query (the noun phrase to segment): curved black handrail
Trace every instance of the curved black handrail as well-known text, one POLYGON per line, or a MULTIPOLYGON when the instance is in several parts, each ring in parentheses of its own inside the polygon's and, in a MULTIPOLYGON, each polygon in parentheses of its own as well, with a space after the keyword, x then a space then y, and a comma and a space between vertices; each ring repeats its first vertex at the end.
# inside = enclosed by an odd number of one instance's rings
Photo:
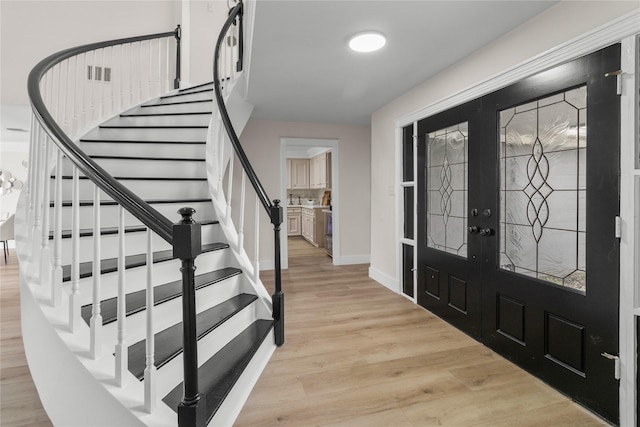
POLYGON ((64 50, 49 56, 38 63, 29 74, 27 87, 30 100, 35 117, 52 140, 58 147, 80 170, 86 176, 102 190, 148 227, 169 243, 173 243, 172 222, 142 199, 121 184, 83 152, 66 134, 58 125, 46 107, 40 89, 40 82, 46 73, 57 64, 65 60, 83 53, 111 46, 173 36, 179 39, 180 33, 179 25, 175 31, 94 43, 64 50))
POLYGON ((271 208, 274 206, 270 200, 264 188, 256 174, 243 149, 229 117, 222 95, 219 74, 219 56, 220 48, 230 27, 235 22, 238 15, 242 15, 244 3, 240 2, 229 12, 229 16, 220 33, 215 47, 214 56, 213 73, 215 96, 221 117, 228 135, 240 162, 245 171, 250 182, 256 192, 261 203, 269 215, 272 215, 271 208))

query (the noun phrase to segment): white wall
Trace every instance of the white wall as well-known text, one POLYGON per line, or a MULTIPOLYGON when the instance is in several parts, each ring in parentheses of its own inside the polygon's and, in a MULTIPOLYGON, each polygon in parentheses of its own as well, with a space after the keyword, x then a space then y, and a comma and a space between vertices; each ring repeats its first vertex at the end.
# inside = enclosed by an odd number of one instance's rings
POLYGON ((395 181, 395 122, 400 118, 499 74, 529 59, 640 7, 640 3, 636 1, 562 1, 484 48, 447 69, 378 110, 372 115, 371 134, 371 168, 373 172, 371 178, 371 269, 376 275, 398 279, 398 272, 396 252, 395 181))
MULTIPOLYGON (((365 126, 356 126, 258 120, 249 120, 240 138, 242 144, 256 172, 271 198, 280 198, 280 170, 287 165, 280 165, 280 138, 339 139, 340 164, 339 168, 340 190, 339 200, 333 202, 340 205, 340 248, 342 258, 356 258, 369 256, 370 250, 370 179, 371 175, 370 164, 370 128, 365 126)), ((263 214, 260 237, 260 260, 262 265, 273 265, 273 230, 263 214)), ((252 235, 248 233, 246 247, 252 248, 252 235)))

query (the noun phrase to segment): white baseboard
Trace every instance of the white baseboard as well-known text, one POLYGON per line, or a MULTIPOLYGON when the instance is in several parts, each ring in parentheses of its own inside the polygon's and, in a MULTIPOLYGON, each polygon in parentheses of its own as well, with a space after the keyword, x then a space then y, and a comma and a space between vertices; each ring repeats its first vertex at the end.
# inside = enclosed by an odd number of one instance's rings
POLYGON ((342 256, 334 260, 334 265, 344 265, 365 264, 370 264, 370 255, 349 255, 347 256, 342 256))
POLYGON ((260 263, 259 270, 262 271, 274 270, 274 260, 261 260, 260 263))
POLYGON ((400 293, 399 288, 399 281, 371 267, 369 269, 369 277, 374 280, 396 293, 400 293))

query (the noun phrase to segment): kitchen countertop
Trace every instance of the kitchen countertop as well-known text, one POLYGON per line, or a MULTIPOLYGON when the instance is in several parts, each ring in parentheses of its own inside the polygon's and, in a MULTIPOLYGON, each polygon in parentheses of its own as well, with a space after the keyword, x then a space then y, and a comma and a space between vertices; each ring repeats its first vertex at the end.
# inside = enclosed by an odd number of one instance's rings
POLYGON ((289 205, 289 204, 285 206, 288 208, 315 208, 313 209, 321 208, 325 208, 327 207, 319 204, 313 205, 301 205, 297 204, 289 205))

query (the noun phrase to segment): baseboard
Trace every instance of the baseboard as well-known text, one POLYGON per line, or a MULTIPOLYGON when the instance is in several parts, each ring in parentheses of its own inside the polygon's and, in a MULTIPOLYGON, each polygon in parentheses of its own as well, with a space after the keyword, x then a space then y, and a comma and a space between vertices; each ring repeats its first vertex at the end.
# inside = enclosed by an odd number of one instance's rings
POLYGON ((261 272, 262 271, 274 270, 274 261, 272 260, 262 260, 261 259, 259 268, 261 272))
POLYGON ((334 260, 335 265, 344 265, 365 264, 370 264, 370 255, 350 255, 348 256, 342 256, 334 260))
POLYGON ((384 286, 396 293, 400 293, 399 290, 399 281, 377 270, 370 266, 369 271, 369 277, 384 286))

